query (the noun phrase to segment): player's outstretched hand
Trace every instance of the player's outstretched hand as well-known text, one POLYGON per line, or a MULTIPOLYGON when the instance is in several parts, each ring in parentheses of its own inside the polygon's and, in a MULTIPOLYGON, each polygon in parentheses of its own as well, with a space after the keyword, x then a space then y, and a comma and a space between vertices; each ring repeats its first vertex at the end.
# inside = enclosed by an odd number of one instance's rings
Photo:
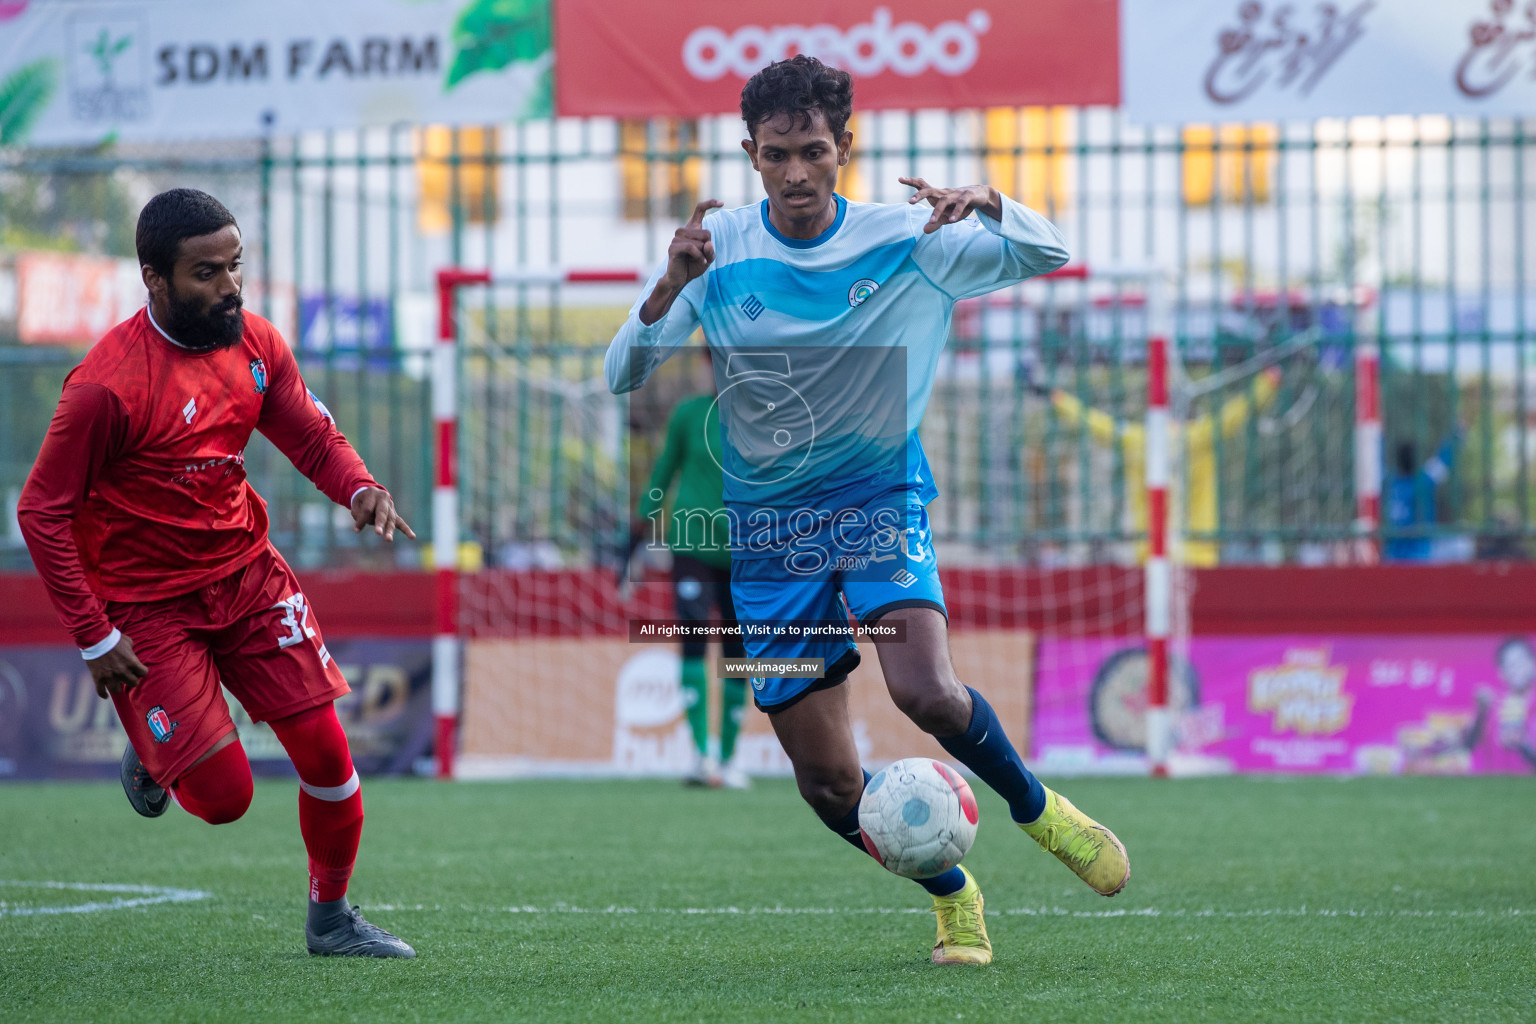
POLYGON ((93 679, 98 695, 103 699, 136 686, 148 673, 147 667, 136 657, 130 638, 124 633, 116 646, 100 657, 86 662, 93 679))
POLYGON ((354 523, 354 532, 360 532, 368 525, 373 525, 376 534, 387 541, 393 541, 396 528, 412 539, 416 539, 416 534, 396 510, 391 495, 385 490, 371 487, 358 493, 352 503, 351 512, 354 523))
POLYGON ((688 221, 676 231, 668 250, 668 265, 665 277, 669 286, 675 290, 680 290, 690 282, 703 274, 715 256, 711 233, 702 226, 706 212, 724 205, 720 200, 709 199, 699 202, 688 221))
POLYGON ((703 225, 705 214, 711 209, 724 206, 719 200, 710 199, 699 202, 688 222, 677 230, 669 247, 666 270, 639 311, 640 322, 649 326, 667 314, 676 298, 686 285, 703 274, 715 257, 711 234, 703 225))
POLYGON ((933 206, 933 213, 923 229, 925 234, 938 230, 942 226, 963 220, 974 210, 981 210, 996 220, 1002 219, 1002 206, 1000 194, 990 186, 976 185, 951 188, 934 187, 921 177, 900 177, 899 182, 919 190, 907 200, 911 205, 926 200, 933 206))

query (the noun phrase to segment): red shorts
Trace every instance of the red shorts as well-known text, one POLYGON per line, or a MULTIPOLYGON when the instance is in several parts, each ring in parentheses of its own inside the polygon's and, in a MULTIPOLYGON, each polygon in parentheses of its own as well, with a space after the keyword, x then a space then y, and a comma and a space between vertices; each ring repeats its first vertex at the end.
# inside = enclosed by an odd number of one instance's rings
POLYGON ((255 722, 283 718, 337 699, 351 691, 325 646, 315 618, 290 567, 270 544, 264 553, 239 570, 190 593, 151 602, 108 602, 107 615, 128 639, 149 673, 139 684, 113 697, 117 712, 142 763, 157 782, 168 787, 219 740, 235 728, 220 686, 222 682, 255 722))

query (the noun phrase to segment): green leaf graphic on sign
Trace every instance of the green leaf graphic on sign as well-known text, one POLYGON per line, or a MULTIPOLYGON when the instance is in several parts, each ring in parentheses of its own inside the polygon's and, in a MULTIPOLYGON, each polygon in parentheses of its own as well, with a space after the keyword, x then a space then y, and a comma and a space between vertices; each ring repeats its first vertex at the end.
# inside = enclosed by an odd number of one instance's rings
POLYGON ((553 86, 551 69, 546 66, 540 75, 525 101, 519 116, 532 119, 553 117, 553 86))
POLYGON ((456 52, 445 84, 450 90, 462 80, 478 72, 502 70, 512 63, 537 59, 549 50, 551 34, 549 0, 472 0, 458 15, 453 32, 453 41, 456 52))
POLYGON ((51 98, 57 84, 57 60, 43 59, 19 67, 0 82, 0 145, 11 145, 23 142, 38 117, 51 98))
POLYGON ((123 36, 114 41, 107 29, 103 28, 95 42, 86 50, 96 61, 103 76, 110 79, 113 65, 119 55, 132 43, 131 36, 123 36))

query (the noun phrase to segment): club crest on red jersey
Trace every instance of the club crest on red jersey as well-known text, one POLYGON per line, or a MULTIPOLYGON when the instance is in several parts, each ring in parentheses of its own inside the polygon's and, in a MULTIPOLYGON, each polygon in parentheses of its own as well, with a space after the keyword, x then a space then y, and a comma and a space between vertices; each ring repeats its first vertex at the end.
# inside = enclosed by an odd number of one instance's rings
POLYGON ((156 742, 161 743, 167 742, 172 736, 179 723, 172 721, 162 705, 156 705, 147 712, 145 718, 156 742))
POLYGON ((269 380, 267 371, 263 359, 257 358, 250 362, 249 369, 253 377, 255 385, 254 390, 259 395, 264 395, 268 388, 269 380))

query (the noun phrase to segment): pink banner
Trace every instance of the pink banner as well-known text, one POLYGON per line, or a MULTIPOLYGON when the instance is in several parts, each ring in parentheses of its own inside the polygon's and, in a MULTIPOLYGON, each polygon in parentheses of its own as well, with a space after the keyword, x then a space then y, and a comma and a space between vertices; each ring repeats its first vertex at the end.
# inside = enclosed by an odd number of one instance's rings
MULTIPOLYGON (((1487 634, 1422 636, 1287 636, 1195 638, 1186 658, 1175 658, 1169 689, 1178 719, 1175 770, 1371 774, 1531 774, 1536 768, 1536 649, 1526 635, 1487 634)), ((1140 644, 1124 639, 1044 640, 1039 651, 1033 757, 1040 771, 1144 771, 1146 660, 1140 644)))

